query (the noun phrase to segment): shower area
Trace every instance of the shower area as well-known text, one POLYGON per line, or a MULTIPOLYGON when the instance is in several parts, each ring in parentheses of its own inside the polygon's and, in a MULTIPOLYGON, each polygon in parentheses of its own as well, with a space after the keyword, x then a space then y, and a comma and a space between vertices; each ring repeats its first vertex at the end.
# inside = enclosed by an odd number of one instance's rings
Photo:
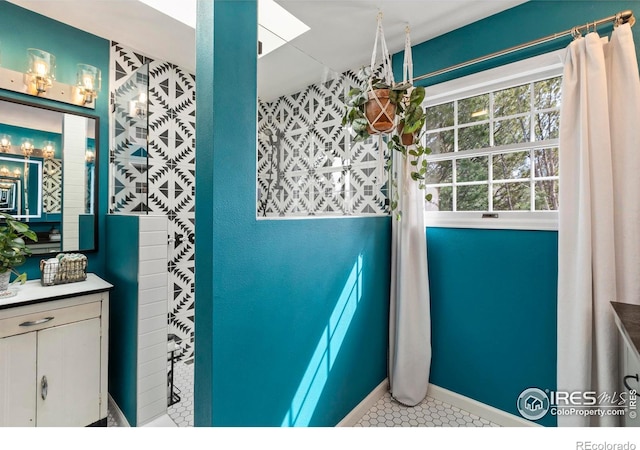
POLYGON ((193 426, 194 301, 195 189, 195 78, 193 74, 171 63, 154 60, 112 41, 111 50, 110 172, 109 177, 110 200, 109 215, 112 223, 132 221, 138 224, 138 310, 137 339, 137 403, 136 426, 143 426, 164 410, 177 426, 193 426), (157 301, 166 297, 166 302, 157 301))

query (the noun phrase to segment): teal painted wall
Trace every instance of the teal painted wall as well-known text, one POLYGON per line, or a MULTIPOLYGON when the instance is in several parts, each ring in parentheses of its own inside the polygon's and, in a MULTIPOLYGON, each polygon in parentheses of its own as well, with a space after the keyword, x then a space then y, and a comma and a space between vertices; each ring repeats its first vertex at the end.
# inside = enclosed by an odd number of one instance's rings
MULTIPOLYGON (((24 71, 26 67, 26 49, 32 47, 43 49, 55 55, 57 67, 56 79, 62 83, 75 84, 77 63, 85 63, 98 67, 103 74, 102 90, 98 98, 95 110, 74 106, 0 89, 1 96, 66 110, 75 113, 96 116, 99 120, 99 130, 98 155, 100 167, 98 178, 98 222, 99 230, 98 251, 86 252, 88 259, 88 270, 104 277, 105 257, 105 235, 104 231, 108 200, 108 144, 109 140, 108 117, 108 101, 109 41, 32 12, 5 1, 0 1, 0 19, 1 65, 12 70, 24 71)), ((42 256, 34 255, 20 269, 28 274, 29 279, 39 278, 39 262, 42 256)))
MULTIPOLYGON (((521 390, 532 386, 551 389, 556 387, 556 356, 557 232, 512 231, 428 228, 427 239, 431 296, 433 355, 431 373, 432 383, 519 416, 515 404, 521 390)), ((531 1, 413 47, 414 77, 427 73, 615 14, 623 10, 637 8, 638 1, 531 1)), ((424 85, 430 85, 535 55, 566 47, 571 41, 570 37, 424 81, 424 85)), ((401 76, 403 53, 393 56, 395 78, 401 76)), ((640 56, 640 28, 636 26, 633 30, 636 51, 640 56)), ((556 426, 556 418, 548 416, 538 422, 544 425, 556 426)), ((601 34, 610 34, 610 25, 597 28, 601 34)))
POLYGON ((390 222, 388 217, 256 221, 256 0, 239 1, 203 0, 198 3, 197 50, 197 86, 196 233, 196 298, 195 425, 200 426, 274 426, 291 425, 334 426, 386 377, 390 241, 390 222))
MULTIPOLYGON (((426 232, 428 253, 432 322, 432 363, 430 381, 434 384, 519 416, 516 406, 517 397, 526 387, 556 389, 556 318, 557 232, 428 228, 426 232)), ((555 419, 549 416, 539 422, 545 425, 555 425, 555 419)))
POLYGON ((110 293, 109 316, 109 361, 108 380, 109 392, 131 426, 137 426, 137 410, 138 304, 139 216, 109 215, 106 219, 106 228, 105 232, 108 241, 115 244, 107 247, 106 252, 107 260, 113 263, 106 266, 106 279, 115 286, 110 293))

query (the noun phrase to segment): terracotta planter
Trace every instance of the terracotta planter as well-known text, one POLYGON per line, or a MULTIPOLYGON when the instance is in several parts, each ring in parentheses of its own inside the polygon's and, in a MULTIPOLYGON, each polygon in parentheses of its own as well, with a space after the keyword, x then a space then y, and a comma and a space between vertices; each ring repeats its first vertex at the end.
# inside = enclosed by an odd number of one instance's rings
POLYGON ((379 89, 368 92, 368 100, 365 105, 365 114, 370 126, 369 132, 372 134, 383 132, 388 132, 393 130, 395 118, 396 105, 391 102, 389 97, 390 89, 379 89))
POLYGON ((410 133, 402 133, 403 128, 403 124, 402 123, 398 125, 397 130, 398 134, 400 135, 401 141, 404 146, 409 146, 415 144, 418 132, 410 133))

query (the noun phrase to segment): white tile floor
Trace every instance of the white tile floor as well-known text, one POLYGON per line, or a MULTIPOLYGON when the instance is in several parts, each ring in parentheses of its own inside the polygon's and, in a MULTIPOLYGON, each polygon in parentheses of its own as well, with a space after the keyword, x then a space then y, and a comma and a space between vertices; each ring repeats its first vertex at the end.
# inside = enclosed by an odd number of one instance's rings
MULTIPOLYGON (((175 362, 174 369, 174 385, 178 394, 181 398, 181 400, 168 408, 168 414, 178 427, 193 427, 193 383, 194 363, 175 362)), ((125 425, 119 423, 113 411, 109 408, 108 412, 107 423, 107 427, 120 427, 125 425)))
MULTIPOLYGON (((413 407, 404 406, 397 402, 386 392, 362 417, 354 426, 359 427, 498 427, 499 425, 488 420, 446 403, 428 396, 420 404, 413 407)), ((167 408, 169 415, 178 427, 193 427, 193 363, 177 362, 175 366, 174 384, 179 390, 181 401, 167 408)), ((111 410, 109 410, 108 421, 108 427, 119 426, 111 410)))
POLYGON ((387 391, 384 396, 378 400, 376 404, 370 408, 354 426, 359 427, 498 427, 499 425, 488 420, 436 399, 427 396, 420 404, 413 407, 404 406, 395 401, 387 391))
POLYGON ((193 427, 193 403, 194 381, 194 365, 192 359, 191 363, 182 361, 175 363, 174 370, 174 385, 176 386, 178 394, 181 398, 180 402, 173 405, 168 408, 169 415, 178 427, 193 427))

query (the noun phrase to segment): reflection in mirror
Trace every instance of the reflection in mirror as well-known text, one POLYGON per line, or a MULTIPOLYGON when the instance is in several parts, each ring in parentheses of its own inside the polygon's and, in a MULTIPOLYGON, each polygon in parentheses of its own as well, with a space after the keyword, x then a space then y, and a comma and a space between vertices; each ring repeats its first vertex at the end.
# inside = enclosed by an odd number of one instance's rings
POLYGON ((38 236, 38 242, 29 245, 34 254, 55 253, 62 251, 90 251, 96 249, 96 227, 95 208, 96 200, 95 183, 98 121, 95 117, 69 113, 62 110, 6 99, 0 99, 0 210, 28 223, 38 236))
POLYGON ((42 165, 41 161, 33 160, 16 156, 0 156, 0 179, 2 182, 2 192, 7 194, 7 200, 10 194, 12 209, 2 209, 18 219, 24 219, 39 218, 42 213, 42 190, 38 188, 42 182, 42 165))

